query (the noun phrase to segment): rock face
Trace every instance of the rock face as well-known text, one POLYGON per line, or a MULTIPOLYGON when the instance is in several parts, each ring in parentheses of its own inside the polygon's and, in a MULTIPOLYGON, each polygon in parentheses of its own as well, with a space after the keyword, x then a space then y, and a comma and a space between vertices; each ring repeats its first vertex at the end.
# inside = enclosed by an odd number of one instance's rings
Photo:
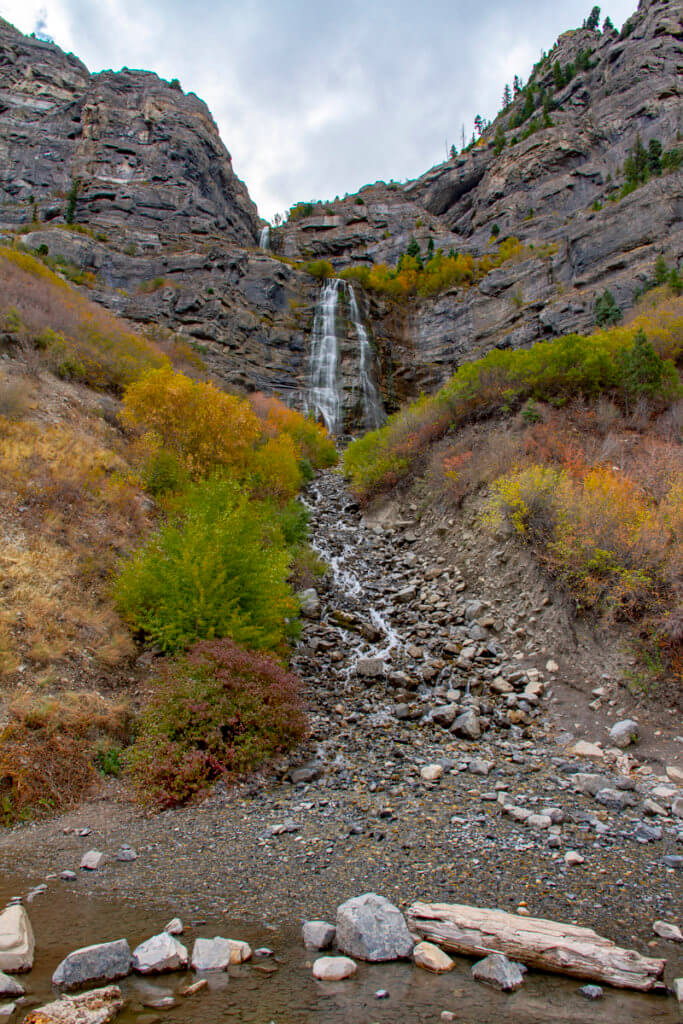
POLYGON ((24 908, 18 905, 14 905, 9 907, 0 914, 0 971, 15 973, 32 970, 35 942, 30 920, 24 908))
MULTIPOLYGON (((372 368, 386 410, 442 383, 465 358, 594 327, 594 299, 609 287, 624 312, 652 273, 657 254, 674 263, 683 255, 683 219, 680 215, 680 172, 663 174, 622 198, 623 165, 638 136, 646 147, 653 138, 669 151, 683 128, 679 64, 680 14, 677 0, 642 0, 626 34, 579 29, 562 34, 550 58, 534 71, 535 84, 553 98, 552 123, 529 133, 510 124, 524 101, 519 97, 501 117, 506 146, 497 154, 492 127, 473 148, 404 185, 380 182, 271 231, 272 253, 256 248, 260 221, 203 101, 150 73, 126 70, 92 75, 76 57, 0 23, 0 231, 35 250, 40 246, 96 276, 90 296, 135 322, 179 333, 201 352, 214 376, 230 388, 273 391, 302 408, 311 366, 311 337, 320 284, 305 271, 304 260, 326 258, 336 273, 351 265, 395 264, 414 236, 425 253, 431 238, 435 247, 479 256, 496 254, 499 239, 514 235, 522 246, 516 257, 485 273, 475 285, 398 303, 353 285, 372 351, 372 368), (590 49, 590 65, 558 90, 553 81, 553 64, 566 65, 590 49), (71 194, 77 232, 66 229, 71 194), (282 255, 302 263, 284 264, 273 256, 282 255)), ((341 372, 342 408, 353 408, 353 384, 341 372)), ((346 348, 358 345, 353 328, 341 330, 346 348)))
POLYGON ((412 954, 413 943, 401 912, 383 897, 370 893, 348 900, 339 907, 337 913, 337 947, 350 956, 373 962, 407 958, 412 954))
POLYGON ((32 1011, 24 1020, 24 1024, 106 1024, 116 1016, 122 1008, 124 1002, 121 991, 117 986, 109 986, 75 996, 66 996, 32 1011))
POLYGON ((68 955, 57 967, 51 980, 55 987, 70 991, 88 984, 119 979, 129 974, 131 967, 131 955, 127 940, 122 939, 111 942, 93 945, 76 950, 68 955))

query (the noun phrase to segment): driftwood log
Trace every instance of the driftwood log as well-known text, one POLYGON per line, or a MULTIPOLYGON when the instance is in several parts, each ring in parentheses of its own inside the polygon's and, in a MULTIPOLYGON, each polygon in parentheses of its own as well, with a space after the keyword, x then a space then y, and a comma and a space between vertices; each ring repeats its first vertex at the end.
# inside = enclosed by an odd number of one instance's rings
POLYGON ((622 948, 588 928, 493 910, 455 904, 432 904, 416 902, 408 910, 406 916, 409 930, 420 939, 430 941, 449 951, 472 956, 485 956, 493 952, 498 952, 534 968, 607 983, 617 987, 648 991, 658 986, 666 964, 665 960, 644 957, 635 951, 622 948))

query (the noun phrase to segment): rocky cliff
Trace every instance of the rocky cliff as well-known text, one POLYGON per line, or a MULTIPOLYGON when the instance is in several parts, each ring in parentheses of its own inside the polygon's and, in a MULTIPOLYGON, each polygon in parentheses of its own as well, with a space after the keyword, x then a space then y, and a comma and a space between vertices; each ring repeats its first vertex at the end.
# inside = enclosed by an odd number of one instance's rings
POLYGON ((639 138, 646 148, 653 138, 667 151, 679 145, 682 128, 681 79, 683 30, 679 0, 642 0, 624 32, 581 30, 565 33, 531 75, 539 109, 520 123, 523 92, 470 149, 408 184, 377 183, 341 200, 318 205, 272 232, 274 253, 258 250, 259 217, 245 187, 236 176, 208 109, 197 97, 144 71, 90 73, 81 62, 48 43, 25 37, 0 20, 0 230, 3 236, 93 273, 91 296, 135 321, 181 333, 201 348, 213 372, 230 387, 273 389, 300 403, 306 384, 317 283, 305 270, 305 260, 327 258, 337 271, 356 264, 396 263, 414 236, 424 252, 430 246, 479 256, 496 252, 500 239, 513 235, 522 243, 518 257, 490 270, 473 287, 450 288, 434 296, 397 302, 375 293, 358 294, 377 356, 376 370, 387 406, 441 383, 462 360, 497 346, 518 346, 559 333, 593 327, 595 297, 608 287, 624 310, 651 275, 659 253, 675 264, 683 254, 681 169, 656 176, 623 197, 624 162, 639 138), (560 85, 555 68, 571 64, 576 72, 560 85), (539 105, 545 94, 553 100, 544 118, 539 105))

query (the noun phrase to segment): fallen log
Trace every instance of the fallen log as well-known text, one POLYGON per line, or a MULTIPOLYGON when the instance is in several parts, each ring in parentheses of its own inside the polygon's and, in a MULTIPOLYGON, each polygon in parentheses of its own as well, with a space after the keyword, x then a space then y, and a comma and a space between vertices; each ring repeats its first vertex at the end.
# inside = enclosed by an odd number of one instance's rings
POLYGON ((644 957, 635 951, 622 948, 588 928, 494 910, 455 904, 432 904, 416 902, 408 910, 406 916, 409 929, 414 937, 434 943, 448 951, 473 956, 485 956, 496 951, 534 968, 607 983, 616 987, 648 991, 658 986, 666 964, 665 960, 644 957))

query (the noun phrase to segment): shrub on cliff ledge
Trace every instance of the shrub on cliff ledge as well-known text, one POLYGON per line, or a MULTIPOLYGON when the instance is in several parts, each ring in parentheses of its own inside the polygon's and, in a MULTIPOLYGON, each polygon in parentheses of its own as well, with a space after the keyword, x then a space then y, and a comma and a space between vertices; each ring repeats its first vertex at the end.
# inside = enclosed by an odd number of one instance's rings
POLYGON ((253 770, 270 758, 287 750, 302 739, 306 731, 306 720, 299 693, 299 680, 271 657, 245 650, 227 640, 198 643, 185 658, 165 663, 151 700, 141 717, 138 738, 128 757, 128 765, 137 789, 143 799, 168 807, 183 803, 221 776, 253 770))

